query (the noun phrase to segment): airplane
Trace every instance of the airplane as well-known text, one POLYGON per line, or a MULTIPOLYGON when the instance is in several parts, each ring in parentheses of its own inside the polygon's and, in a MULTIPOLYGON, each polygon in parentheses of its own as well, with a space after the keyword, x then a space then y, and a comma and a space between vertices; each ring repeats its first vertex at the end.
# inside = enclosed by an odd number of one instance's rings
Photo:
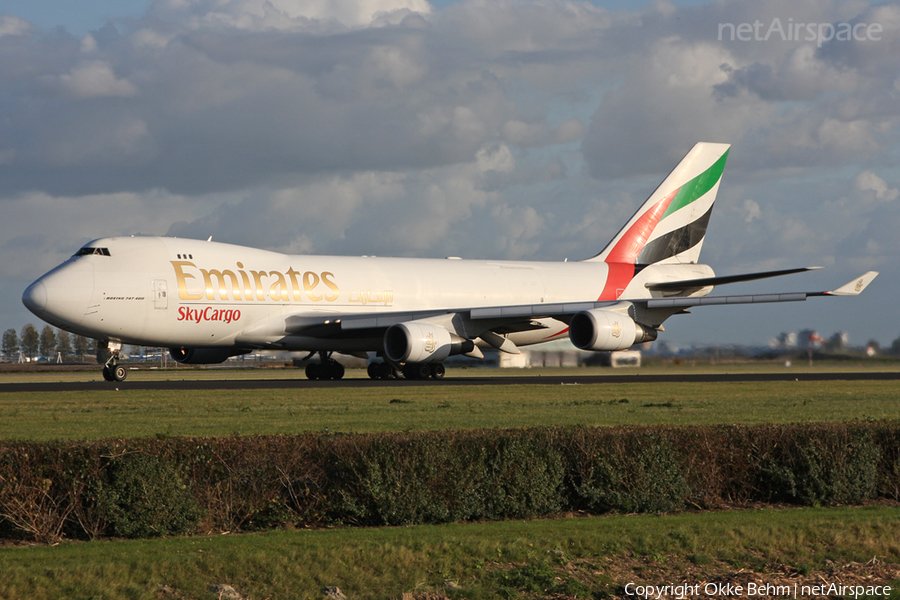
POLYGON ((213 364, 257 350, 304 351, 321 360, 308 362, 306 374, 310 379, 341 379, 345 369, 332 355, 339 352, 369 359, 368 374, 374 379, 444 377, 443 360, 456 354, 479 358, 487 347, 514 354, 522 347, 568 337, 577 349, 612 352, 657 339, 666 319, 696 306, 801 301, 809 297, 859 295, 879 273, 871 271, 832 291, 710 297, 714 286, 809 271, 815 267, 721 276, 698 260, 731 145, 698 142, 602 251, 587 260, 555 262, 329 256, 290 255, 211 241, 145 236, 110 237, 94 240, 29 286, 21 297, 26 307, 43 320, 62 329, 99 340, 98 360, 108 381, 124 381, 128 371, 120 364, 122 344, 169 348, 175 361, 188 364, 213 364))

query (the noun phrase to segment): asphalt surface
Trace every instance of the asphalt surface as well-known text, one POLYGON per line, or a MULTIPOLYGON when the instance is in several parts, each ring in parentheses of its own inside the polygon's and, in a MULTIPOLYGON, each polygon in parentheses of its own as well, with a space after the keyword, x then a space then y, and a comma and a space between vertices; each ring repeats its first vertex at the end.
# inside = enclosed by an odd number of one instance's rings
POLYGON ((441 380, 391 380, 345 379, 337 381, 316 381, 301 379, 265 379, 181 380, 152 381, 128 380, 121 382, 92 381, 88 382, 60 382, 0 383, 0 393, 99 391, 114 389, 127 390, 206 390, 211 389, 234 390, 301 389, 341 387, 346 388, 433 386, 555 385, 571 385, 633 383, 718 382, 835 381, 900 381, 900 372, 828 372, 816 373, 768 372, 766 373, 677 374, 571 375, 464 377, 448 376, 441 380))

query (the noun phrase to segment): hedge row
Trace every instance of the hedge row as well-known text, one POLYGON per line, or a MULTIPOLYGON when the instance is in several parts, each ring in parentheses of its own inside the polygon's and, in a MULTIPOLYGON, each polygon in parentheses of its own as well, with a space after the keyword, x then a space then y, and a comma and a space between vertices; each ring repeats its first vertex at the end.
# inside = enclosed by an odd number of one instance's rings
POLYGON ((849 504, 879 498, 900 499, 900 422, 734 427, 559 428, 372 434, 147 439, 88 442, 0 442, 0 537, 53 541, 62 538, 141 537, 221 530, 258 530, 277 526, 358 525, 393 525, 532 517, 564 511, 607 512, 669 512, 689 507, 712 508, 760 502, 779 502, 807 505, 849 504))

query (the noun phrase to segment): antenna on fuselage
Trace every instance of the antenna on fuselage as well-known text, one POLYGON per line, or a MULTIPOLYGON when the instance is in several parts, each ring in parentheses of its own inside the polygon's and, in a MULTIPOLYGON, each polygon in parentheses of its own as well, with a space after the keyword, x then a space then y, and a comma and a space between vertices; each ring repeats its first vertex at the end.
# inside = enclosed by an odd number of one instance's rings
POLYGON ((208 240, 206 241, 211 242, 212 240, 212 236, 209 236, 208 240))

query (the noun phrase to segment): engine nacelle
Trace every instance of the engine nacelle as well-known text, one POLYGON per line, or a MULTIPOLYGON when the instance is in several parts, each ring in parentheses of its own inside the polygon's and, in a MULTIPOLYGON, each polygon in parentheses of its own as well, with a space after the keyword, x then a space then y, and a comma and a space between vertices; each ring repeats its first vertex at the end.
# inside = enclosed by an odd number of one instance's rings
POLYGON ((462 354, 474 350, 474 342, 460 338, 442 327, 428 323, 413 321, 390 326, 385 333, 384 340, 385 355, 388 359, 397 363, 429 363, 442 361, 451 355, 462 354))
POLYGON ((597 309, 592 309, 575 314, 569 324, 569 338, 577 348, 584 350, 603 351, 625 350, 635 344, 655 340, 657 336, 657 330, 640 325, 628 316, 620 313, 597 309))
POLYGON ((183 364, 218 364, 223 362, 232 356, 246 353, 244 351, 236 350, 229 348, 172 348, 169 350, 172 358, 177 362, 183 364))

